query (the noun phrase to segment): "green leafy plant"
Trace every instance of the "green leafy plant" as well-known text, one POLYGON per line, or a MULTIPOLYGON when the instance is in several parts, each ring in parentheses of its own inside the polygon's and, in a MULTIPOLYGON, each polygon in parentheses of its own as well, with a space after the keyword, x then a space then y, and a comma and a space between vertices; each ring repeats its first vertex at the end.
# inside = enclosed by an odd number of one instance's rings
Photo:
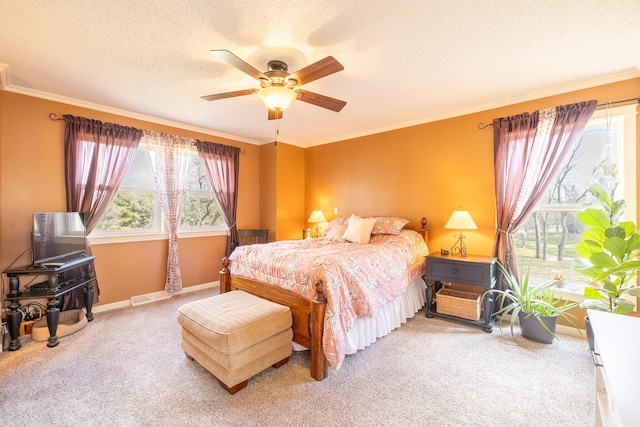
POLYGON ((579 329, 573 320, 574 316, 567 311, 578 305, 555 297, 553 288, 562 282, 562 280, 556 280, 537 286, 530 279, 531 260, 526 270, 519 280, 506 269, 501 263, 497 263, 501 279, 506 286, 506 289, 493 289, 484 293, 495 295, 500 309, 495 314, 498 318, 500 329, 506 315, 510 314, 510 326, 511 334, 515 339, 514 326, 520 313, 535 316, 543 328, 556 339, 558 338, 555 333, 551 331, 543 321, 542 317, 561 317, 566 320, 579 331, 579 329))
POLYGON ((631 296, 640 296, 640 288, 635 285, 635 279, 640 268, 640 233, 633 221, 619 221, 626 207, 626 200, 613 200, 617 184, 610 185, 610 190, 597 183, 593 183, 588 190, 600 204, 601 208, 589 208, 578 214, 579 221, 589 227, 576 247, 577 256, 574 262, 574 269, 588 279, 590 285, 584 289, 585 300, 580 304, 581 307, 614 313, 625 314, 634 309, 634 304, 624 297, 631 296))

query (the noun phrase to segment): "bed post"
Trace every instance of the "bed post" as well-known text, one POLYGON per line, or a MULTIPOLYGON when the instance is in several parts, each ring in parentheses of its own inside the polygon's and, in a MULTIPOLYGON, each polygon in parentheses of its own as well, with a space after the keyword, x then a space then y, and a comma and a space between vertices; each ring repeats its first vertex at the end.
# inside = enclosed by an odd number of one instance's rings
POLYGON ((421 220, 421 227, 419 231, 419 232, 422 236, 425 242, 428 242, 428 236, 427 219, 426 217, 422 217, 421 220))
POLYGON ((311 345, 310 349, 311 365, 311 376, 318 381, 322 380, 328 376, 328 363, 323 351, 322 341, 326 304, 327 300, 325 295, 326 283, 322 278, 316 278, 316 296, 311 302, 311 319, 310 323, 311 345))
POLYGON ((230 262, 228 258, 224 257, 222 261, 223 268, 220 272, 220 288, 219 293, 221 294, 230 291, 230 273, 229 266, 230 262))

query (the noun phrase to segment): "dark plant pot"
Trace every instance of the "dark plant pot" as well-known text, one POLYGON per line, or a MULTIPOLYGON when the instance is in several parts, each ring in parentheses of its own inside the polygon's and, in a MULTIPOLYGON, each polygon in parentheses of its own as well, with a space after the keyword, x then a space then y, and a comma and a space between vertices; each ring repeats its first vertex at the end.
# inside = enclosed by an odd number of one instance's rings
POLYGON ((546 344, 550 344, 553 342, 556 329, 557 316, 549 317, 551 316, 539 316, 537 317, 528 313, 521 312, 518 314, 522 335, 526 338, 532 341, 546 344), (540 320, 545 324, 548 330, 540 323, 540 320))
POLYGON ((589 317, 587 315, 585 318, 585 329, 589 348, 592 352, 595 350, 594 337, 592 326, 591 326, 589 317))

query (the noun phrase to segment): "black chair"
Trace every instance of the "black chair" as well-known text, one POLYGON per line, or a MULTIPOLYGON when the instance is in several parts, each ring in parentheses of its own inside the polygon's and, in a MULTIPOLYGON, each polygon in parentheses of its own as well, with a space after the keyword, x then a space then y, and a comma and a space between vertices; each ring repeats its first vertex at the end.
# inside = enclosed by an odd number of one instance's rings
POLYGON ((268 229, 253 229, 251 230, 238 230, 238 246, 248 245, 253 244, 268 243, 268 229))

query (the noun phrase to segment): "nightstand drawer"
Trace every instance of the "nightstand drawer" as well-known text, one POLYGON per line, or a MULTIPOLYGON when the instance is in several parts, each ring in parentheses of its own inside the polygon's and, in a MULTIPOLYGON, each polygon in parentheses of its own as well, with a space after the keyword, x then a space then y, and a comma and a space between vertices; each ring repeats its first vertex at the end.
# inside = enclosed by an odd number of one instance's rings
POLYGON ((444 259, 431 257, 427 257, 426 275, 429 279, 447 282, 454 282, 481 286, 487 288, 492 286, 494 274, 494 264, 485 262, 475 262, 467 259, 463 260, 459 259, 444 259))
POLYGON ((483 275, 483 266, 474 264, 469 264, 465 265, 434 261, 431 266, 431 271, 428 276, 435 277, 448 278, 448 281, 457 281, 470 282, 468 281, 483 283, 481 279, 483 275))

